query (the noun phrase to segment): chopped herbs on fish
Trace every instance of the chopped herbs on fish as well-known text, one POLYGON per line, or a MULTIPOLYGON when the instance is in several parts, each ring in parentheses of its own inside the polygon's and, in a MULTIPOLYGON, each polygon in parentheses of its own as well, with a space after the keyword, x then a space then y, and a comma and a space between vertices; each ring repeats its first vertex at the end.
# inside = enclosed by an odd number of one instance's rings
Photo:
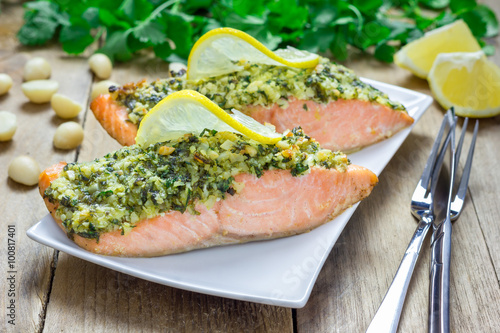
MULTIPOLYGON (((320 58, 320 63, 314 68, 302 69, 288 67, 247 63, 241 71, 214 77, 197 80, 186 80, 185 70, 175 74, 171 78, 155 81, 149 84, 144 80, 136 84, 129 84, 118 89, 114 88, 111 92, 118 102, 126 107, 129 113, 129 118, 132 123, 139 124, 145 114, 162 99, 173 92, 185 89, 195 90, 208 97, 225 110, 237 109, 245 113, 245 107, 252 105, 258 105, 266 107, 275 103, 286 108, 289 98, 293 97, 300 100, 309 100, 321 103, 326 103, 339 99, 355 99, 376 102, 395 110, 405 111, 404 105, 391 100, 386 94, 360 80, 353 71, 341 65, 330 62, 328 58, 320 58)), ((307 105, 304 104, 303 110, 308 111, 307 105)))
POLYGON ((195 204, 199 202, 203 203, 209 208, 228 195, 236 195, 245 185, 237 183, 234 177, 241 173, 249 173, 260 177, 265 170, 277 169, 290 170, 293 176, 299 176, 306 173, 314 166, 345 171, 349 163, 345 154, 322 149, 317 142, 304 134, 299 127, 292 131, 286 132, 281 140, 275 145, 262 144, 239 134, 209 130, 205 130, 199 135, 188 134, 178 139, 155 144, 144 149, 136 145, 123 148, 91 162, 73 163, 66 165, 58 178, 52 182, 43 195, 52 203, 58 203, 56 214, 62 221, 69 235, 75 233, 87 238, 99 238, 100 233, 121 230, 122 234, 126 234, 141 220, 152 218, 169 211, 189 212, 196 215, 195 204))

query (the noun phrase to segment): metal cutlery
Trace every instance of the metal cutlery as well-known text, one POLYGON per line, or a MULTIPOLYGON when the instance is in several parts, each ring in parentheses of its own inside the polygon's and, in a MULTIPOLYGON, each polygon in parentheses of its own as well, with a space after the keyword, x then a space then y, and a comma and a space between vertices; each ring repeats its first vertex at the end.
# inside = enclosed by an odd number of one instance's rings
MULTIPOLYGON (((452 134, 454 130, 456 121, 453 110, 449 110, 444 118, 421 177, 412 196, 411 207, 411 212, 419 221, 417 228, 410 242, 394 278, 378 310, 366 332, 370 333, 389 332, 396 332, 411 277, 419 255, 422 244, 430 227, 434 222, 434 197, 439 176, 447 148, 450 143, 452 134)), ((477 121, 473 139, 458 190, 451 204, 451 220, 455 220, 460 215, 468 185, 478 123, 477 121)), ((462 134, 456 149, 456 157, 452 167, 457 168, 468 120, 467 118, 464 123, 462 134)), ((447 251, 436 253, 436 259, 447 251)), ((446 200, 450 192, 448 188, 446 200)))
POLYGON ((435 178, 438 174, 432 171, 437 168, 440 169, 443 162, 443 154, 445 146, 449 141, 447 139, 443 141, 443 137, 448 138, 451 128, 448 113, 443 120, 420 179, 413 193, 411 204, 411 211, 414 216, 420 220, 407 248, 392 283, 366 332, 367 333, 396 332, 408 288, 423 242, 428 231, 433 222, 432 208, 433 200, 433 189, 435 189, 435 178))
POLYGON ((433 225, 434 230, 431 241, 431 266, 429 300, 429 314, 428 331, 434 333, 449 332, 449 293, 452 225, 451 222, 457 220, 462 211, 465 197, 468 185, 478 128, 478 121, 476 120, 473 137, 469 150, 467 158, 458 189, 453 197, 454 182, 464 138, 468 123, 467 117, 463 124, 461 136, 458 145, 455 149, 454 134, 454 130, 452 128, 450 148, 451 146, 450 171, 450 175, 439 176, 438 186, 444 187, 441 191, 437 190, 435 194, 446 193, 447 198, 443 198, 434 197, 435 200, 441 202, 447 202, 446 207, 436 205, 435 217, 433 225))

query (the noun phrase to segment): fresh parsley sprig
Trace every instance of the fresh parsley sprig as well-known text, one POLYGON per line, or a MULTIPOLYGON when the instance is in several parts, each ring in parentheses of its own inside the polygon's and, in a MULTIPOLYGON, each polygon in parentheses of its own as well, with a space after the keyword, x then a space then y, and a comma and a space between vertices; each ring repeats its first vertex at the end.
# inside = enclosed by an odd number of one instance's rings
POLYGON ((249 1, 233 0, 85 0, 81 1, 59 0, 40 0, 25 3, 25 23, 17 34, 20 42, 26 45, 41 45, 57 37, 66 53, 79 54, 102 37, 104 42, 99 50, 117 61, 127 61, 139 50, 152 49, 157 57, 169 61, 187 59, 190 50, 196 40, 207 31, 221 26, 237 28, 252 35, 272 49, 286 45, 290 45, 314 52, 331 52, 336 60, 346 60, 350 48, 355 48, 374 55, 379 60, 392 62, 394 53, 403 45, 421 36, 427 31, 463 18, 488 55, 494 53, 494 47, 485 43, 484 39, 498 34, 498 21, 495 14, 489 7, 479 4, 474 0, 256 0, 249 1))

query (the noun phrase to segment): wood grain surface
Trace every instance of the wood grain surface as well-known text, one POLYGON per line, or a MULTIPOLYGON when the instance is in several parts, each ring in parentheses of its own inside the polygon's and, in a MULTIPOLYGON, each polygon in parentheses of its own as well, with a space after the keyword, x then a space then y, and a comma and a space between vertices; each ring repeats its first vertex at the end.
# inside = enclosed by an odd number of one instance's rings
MULTIPOLYGON (((135 278, 76 258, 41 245, 27 238, 26 230, 48 213, 35 187, 20 186, 7 177, 7 165, 17 155, 30 155, 38 161, 42 169, 60 161, 88 161, 121 147, 102 128, 87 107, 74 121, 82 123, 85 133, 84 143, 76 150, 58 150, 53 147, 52 138, 56 127, 63 121, 56 117, 49 104, 36 105, 29 102, 20 89, 24 62, 35 56, 43 56, 52 64, 52 78, 60 83, 60 92, 87 106, 92 84, 97 82, 88 69, 87 54, 78 57, 68 56, 56 45, 33 48, 20 47, 15 35, 22 23, 23 7, 15 1, 3 2, 0 17, 0 73, 8 73, 14 80, 14 85, 8 94, 0 97, 0 109, 16 113, 19 127, 12 141, 0 143, 0 238, 2 245, 0 252, 2 282, 7 279, 7 227, 14 224, 16 231, 16 326, 10 325, 6 316, 9 283, 0 284, 1 332, 363 332, 369 324, 386 292, 417 223, 410 213, 409 202, 417 180, 420 176, 444 112, 435 102, 425 114, 380 176, 380 181, 370 197, 362 202, 338 240, 325 263, 306 306, 296 310, 280 307, 233 300, 184 291, 135 278)), ((500 229, 498 221, 500 216, 499 194, 500 182, 500 117, 481 120, 472 176, 463 214, 453 227, 451 280, 451 328, 453 332, 500 332, 500 229)), ((427 328, 427 314, 430 252, 427 238, 418 262, 402 314, 399 332, 425 332, 427 328)), ((360 54, 354 54, 346 64, 359 75, 430 94, 428 83, 393 65, 384 64, 360 54)), ((168 64, 142 54, 130 63, 117 65, 110 79, 120 84, 145 78, 149 80, 168 76, 168 64)), ((491 59, 500 65, 498 37, 491 41, 496 46, 497 54, 491 59)), ((496 0, 488 0, 488 4, 500 15, 500 3, 496 0)), ((468 129, 466 147, 473 132, 468 129)))

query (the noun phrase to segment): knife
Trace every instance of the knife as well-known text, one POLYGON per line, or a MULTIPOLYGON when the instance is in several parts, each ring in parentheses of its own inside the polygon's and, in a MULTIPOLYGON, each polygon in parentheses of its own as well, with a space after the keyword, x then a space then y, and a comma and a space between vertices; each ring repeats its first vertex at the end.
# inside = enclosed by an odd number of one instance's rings
POLYGON ((447 333, 450 331, 449 324, 449 305, 450 271, 451 245, 452 226, 450 215, 450 210, 455 174, 456 160, 455 136, 456 118, 452 112, 446 113, 451 127, 449 139, 450 141, 446 152, 449 157, 449 165, 443 164, 441 170, 435 170, 435 172, 440 172, 436 188, 433 208, 435 217, 433 228, 433 234, 431 240, 431 261, 430 280, 429 303, 429 312, 428 331, 431 333, 447 333))

